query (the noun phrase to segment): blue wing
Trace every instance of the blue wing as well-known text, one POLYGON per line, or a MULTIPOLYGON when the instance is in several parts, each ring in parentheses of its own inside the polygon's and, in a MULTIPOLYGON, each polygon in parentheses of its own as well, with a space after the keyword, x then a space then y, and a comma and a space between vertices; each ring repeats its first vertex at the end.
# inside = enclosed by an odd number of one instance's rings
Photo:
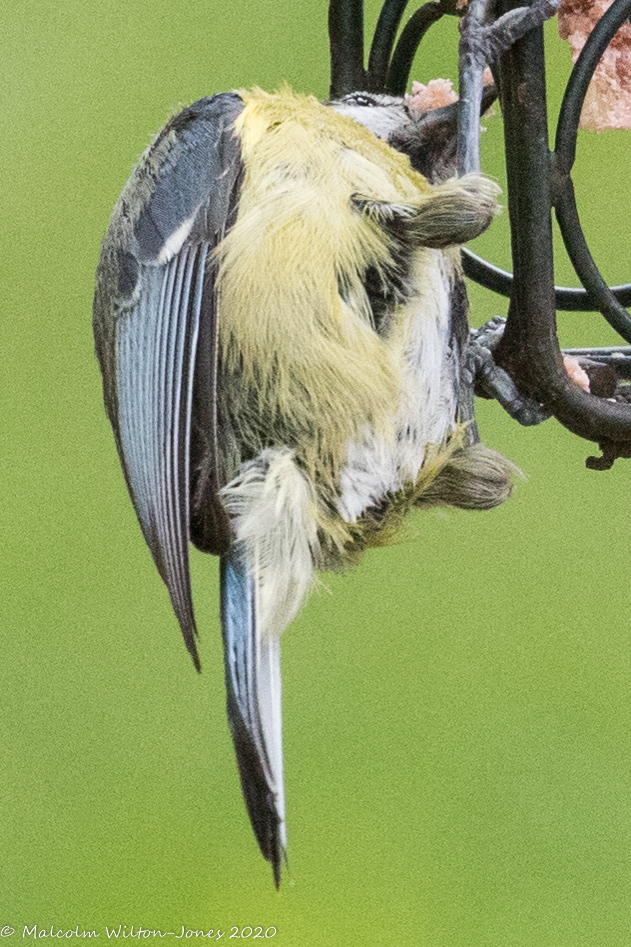
POLYGON ((138 164, 116 205, 103 245, 98 269, 94 309, 96 349, 103 375, 105 401, 131 497, 144 535, 169 594, 187 646, 199 670, 187 547, 193 518, 193 541, 208 551, 225 552, 230 544, 230 526, 217 495, 222 481, 217 448, 216 391, 216 322, 213 251, 228 229, 236 212, 241 171, 240 149, 232 126, 242 107, 241 98, 231 93, 200 100, 171 120, 138 164), (191 510, 192 471, 204 467, 204 479, 195 492, 197 509, 191 510))
POLYGON ((242 171, 239 147, 232 126, 243 105, 239 96, 229 94, 199 101, 170 121, 135 169, 116 206, 102 247, 94 306, 96 350, 102 369, 106 408, 112 424, 128 487, 145 539, 166 585, 188 649, 199 669, 188 560, 189 537, 200 549, 222 555, 222 612, 229 720, 245 801, 261 851, 272 864, 277 885, 285 844, 280 693, 280 654, 278 642, 259 638, 256 620, 256 586, 231 547, 231 525, 218 496, 224 479, 217 442, 217 325, 214 250, 235 219, 242 171))

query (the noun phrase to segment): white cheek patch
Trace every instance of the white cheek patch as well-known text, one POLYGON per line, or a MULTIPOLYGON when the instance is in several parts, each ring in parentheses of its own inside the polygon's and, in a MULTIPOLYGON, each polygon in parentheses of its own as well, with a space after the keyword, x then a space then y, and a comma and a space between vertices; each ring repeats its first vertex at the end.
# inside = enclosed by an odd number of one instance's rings
POLYGON ((199 208, 197 206, 194 211, 168 238, 164 244, 157 259, 157 264, 162 265, 169 262, 181 250, 184 243, 192 230, 199 208))
POLYGON ((402 108, 386 105, 362 106, 341 102, 334 103, 332 107, 340 114, 348 116, 365 127, 378 138, 386 139, 401 126, 405 118, 402 108))

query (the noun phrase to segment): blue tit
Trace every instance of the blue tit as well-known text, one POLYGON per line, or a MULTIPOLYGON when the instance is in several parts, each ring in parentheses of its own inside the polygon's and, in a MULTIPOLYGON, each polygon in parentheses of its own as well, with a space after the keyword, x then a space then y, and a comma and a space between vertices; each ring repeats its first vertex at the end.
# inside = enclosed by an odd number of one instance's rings
POLYGON ((404 100, 358 94, 327 105, 286 88, 272 95, 256 89, 201 99, 172 118, 141 158, 115 206, 101 252, 94 304, 96 350, 102 371, 105 402, 133 505, 195 665, 199 669, 187 543, 219 556, 228 717, 246 806, 263 856, 271 862, 277 887, 286 848, 281 715, 280 635, 296 615, 319 570, 342 569, 355 564, 367 547, 385 544, 395 535, 404 513, 414 506, 444 504, 475 509, 494 507, 510 495, 513 467, 479 442, 471 410, 473 383, 466 367, 468 339, 467 302, 458 246, 484 231, 497 211, 497 185, 478 174, 447 178, 455 150, 449 115, 412 116, 404 100))

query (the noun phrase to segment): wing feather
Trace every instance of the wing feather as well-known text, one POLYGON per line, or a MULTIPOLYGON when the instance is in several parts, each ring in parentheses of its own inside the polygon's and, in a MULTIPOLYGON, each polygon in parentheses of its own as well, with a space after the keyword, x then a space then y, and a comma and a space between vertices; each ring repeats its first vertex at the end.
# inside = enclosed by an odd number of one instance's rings
MULTIPOLYGON (((203 457, 206 489, 202 501, 214 511, 204 519, 203 547, 224 552, 231 536, 217 493, 222 484, 218 463, 216 409, 216 317, 214 269, 209 257, 234 220, 241 176, 240 149, 231 127, 243 104, 237 95, 229 94, 201 100, 172 119, 140 161, 119 199, 103 244, 97 277, 94 311, 96 347, 103 375, 105 400, 132 500, 146 541, 166 585, 189 652, 199 669, 187 547, 191 529, 191 456, 193 439, 201 437, 209 446, 203 457), (204 343, 199 353, 200 330, 204 343)), ((197 451, 193 462, 201 462, 197 451)))
POLYGON ((147 279, 148 287, 138 311, 122 318, 117 331, 116 384, 119 404, 118 424, 121 453, 125 461, 128 483, 145 538, 168 590, 187 645, 196 663, 195 626, 191 598, 187 548, 190 511, 188 479, 192 383, 201 305, 203 269, 207 254, 207 247, 186 248, 163 268, 155 269, 147 279))

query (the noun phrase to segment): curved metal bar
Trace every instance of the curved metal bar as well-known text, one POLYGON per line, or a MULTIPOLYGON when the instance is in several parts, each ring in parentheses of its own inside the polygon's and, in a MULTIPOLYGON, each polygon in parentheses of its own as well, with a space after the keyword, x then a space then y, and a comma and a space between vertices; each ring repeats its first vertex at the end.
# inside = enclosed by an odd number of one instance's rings
POLYGON ((330 98, 335 99, 354 91, 363 90, 366 83, 366 76, 364 68, 363 19, 363 0, 330 0, 328 17, 330 45, 331 75, 330 98))
POLYGON ((575 356, 587 356, 591 358, 606 358, 610 360, 623 359, 631 358, 631 346, 602 346, 600 347, 591 347, 565 348, 562 350, 564 354, 575 356))
POLYGON ((631 0, 616 0, 598 21, 588 38, 573 68, 564 96, 557 126, 555 146, 556 163, 565 174, 569 174, 575 160, 578 125, 586 93, 593 74, 601 58, 617 31, 631 15, 631 0))
MULTIPOLYGON (((631 379, 631 347, 620 347, 578 348, 562 349, 563 354, 577 358, 585 366, 598 366, 607 368, 616 375, 617 380, 627 381, 631 379)), ((631 393, 631 386, 626 386, 626 393, 631 393)))
POLYGON ((577 209, 573 184, 569 175, 576 157, 577 136, 580 117, 586 93, 593 74, 601 58, 615 34, 631 15, 631 0, 615 0, 593 29, 575 64, 567 86, 562 104, 556 133, 554 167, 557 177, 557 195, 555 201, 555 211, 565 246, 577 274, 597 308, 614 329, 627 341, 631 343, 631 317, 614 293, 608 287, 591 255, 581 225, 577 209))
POLYGON ((549 160, 543 34, 542 28, 538 26, 520 40, 502 57, 502 85, 507 159, 509 208, 515 277, 508 316, 503 336, 496 350, 496 363, 507 370, 522 390, 548 407, 562 424, 573 432, 602 445, 606 456, 600 461, 590 461, 591 466, 610 465, 615 457, 631 451, 631 408, 587 393, 571 381, 564 368, 556 331, 551 215, 552 199, 551 165, 549 160))
POLYGON ((388 69, 397 34, 402 17, 409 0, 385 0, 376 27, 370 51, 367 74, 368 84, 367 91, 378 92, 385 92, 388 69))
MULTIPOLYGON (((481 286, 506 297, 510 297, 513 283, 513 274, 490 263, 474 253, 470 249, 462 247, 462 254, 463 269, 466 276, 481 286)), ((555 286, 555 307, 557 311, 595 311, 599 309, 597 303, 586 289, 559 286, 555 286)), ((627 307, 631 306, 631 284, 624 284, 608 288, 621 306, 627 307)))
POLYGON ((412 15, 401 34, 394 51, 387 75, 386 84, 386 92, 391 95, 401 96, 405 94, 407 84, 415 55, 422 40, 430 26, 447 13, 446 4, 441 0, 429 0, 412 15))
POLYGON ((555 205, 555 211, 565 246, 574 268, 595 306, 610 324, 626 341, 631 343, 631 317, 606 284, 591 255, 581 226, 576 205, 573 183, 568 176, 555 205))

